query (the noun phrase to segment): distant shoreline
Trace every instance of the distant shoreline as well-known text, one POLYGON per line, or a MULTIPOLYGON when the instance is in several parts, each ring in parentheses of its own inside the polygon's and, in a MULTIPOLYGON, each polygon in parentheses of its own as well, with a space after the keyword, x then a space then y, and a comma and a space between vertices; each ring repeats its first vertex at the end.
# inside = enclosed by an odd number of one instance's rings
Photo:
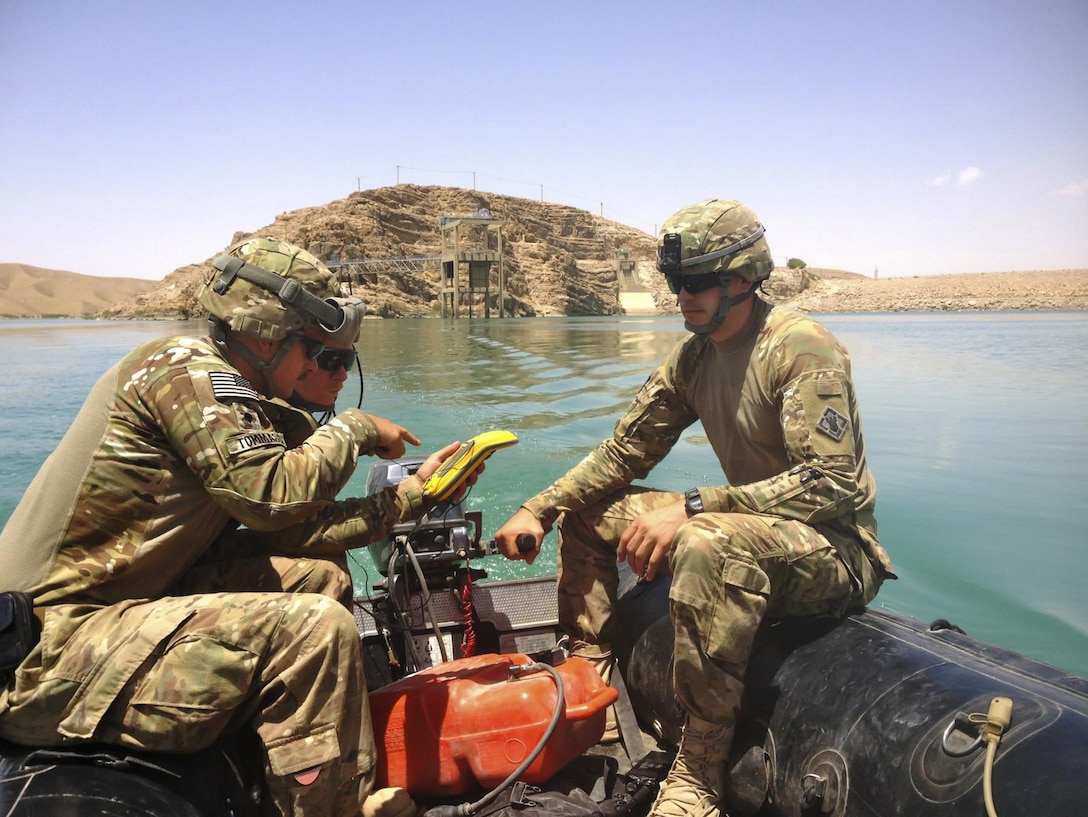
POLYGON ((1088 269, 993 273, 973 273, 876 279, 849 276, 819 278, 803 292, 781 302, 804 311, 830 313, 871 312, 879 313, 906 312, 1080 311, 1088 309, 1088 269))
MULTIPOLYGON (((978 312, 1019 311, 1088 311, 1088 269, 989 273, 969 273, 876 279, 832 270, 810 270, 808 287, 798 294, 770 298, 777 303, 811 313, 978 312)), ((111 321, 124 320, 189 320, 185 314, 167 315, 162 314, 97 317, 102 313, 162 284, 144 279, 102 278, 23 265, 0 263, 0 319, 91 319, 111 321)), ((673 314, 671 308, 661 310, 658 314, 673 314)))

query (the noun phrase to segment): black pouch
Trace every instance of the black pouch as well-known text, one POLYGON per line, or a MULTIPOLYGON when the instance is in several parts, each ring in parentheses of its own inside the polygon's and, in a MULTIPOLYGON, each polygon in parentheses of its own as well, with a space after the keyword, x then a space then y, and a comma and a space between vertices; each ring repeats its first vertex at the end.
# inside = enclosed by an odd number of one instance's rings
POLYGON ((33 612, 33 600, 31 595, 23 592, 9 591, 0 594, 0 681, 6 681, 23 660, 29 655, 38 641, 40 633, 39 623, 33 612))

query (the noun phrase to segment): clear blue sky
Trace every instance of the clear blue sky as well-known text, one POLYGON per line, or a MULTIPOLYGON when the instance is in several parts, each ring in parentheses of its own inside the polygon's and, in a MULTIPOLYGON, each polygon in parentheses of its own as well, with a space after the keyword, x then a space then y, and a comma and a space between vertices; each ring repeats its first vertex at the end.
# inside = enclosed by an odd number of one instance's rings
POLYGON ((282 212, 337 200, 364 188, 406 183, 469 187, 572 205, 652 232, 675 210, 706 197, 739 198, 761 215, 777 263, 799 256, 811 265, 891 275, 1088 267, 1088 2, 1084 0, 891 0, 576 2, 426 2, 186 0, 4 0, 0 5, 0 260, 84 273, 160 279, 181 265, 205 260, 227 246, 235 230, 256 231, 282 212))

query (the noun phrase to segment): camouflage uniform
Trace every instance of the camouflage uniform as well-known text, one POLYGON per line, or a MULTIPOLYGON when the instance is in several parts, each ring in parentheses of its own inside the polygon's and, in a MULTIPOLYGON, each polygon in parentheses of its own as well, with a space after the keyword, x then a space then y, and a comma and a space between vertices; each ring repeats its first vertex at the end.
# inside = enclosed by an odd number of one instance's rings
POLYGON ((806 316, 774 307, 757 298, 749 325, 740 336, 720 344, 699 333, 681 342, 647 381, 609 438, 572 470, 523 506, 549 528, 564 511, 560 532, 559 616, 578 652, 591 658, 608 655, 615 626, 611 613, 617 590, 616 548, 621 534, 640 513, 682 500, 682 495, 630 486, 665 457, 685 429, 699 419, 729 484, 698 489, 706 512, 691 516, 675 536, 669 562, 672 579, 670 598, 675 630, 675 685, 685 710, 704 721, 732 725, 739 702, 752 641, 762 618, 811 613, 837 613, 869 602, 892 567, 876 536, 874 480, 868 470, 847 353, 823 326, 806 316))
POLYGON ((24 744, 61 745, 95 741, 155 750, 189 752, 208 746, 221 735, 244 727, 255 730, 266 750, 265 775, 273 805, 283 814, 357 815, 363 795, 371 789, 374 752, 356 623, 344 603, 352 593, 342 560, 345 549, 367 544, 394 524, 422 512, 419 495, 398 496, 393 488, 368 497, 334 501, 362 454, 379 444, 377 428, 364 413, 351 408, 311 434, 293 409, 261 398, 207 337, 155 340, 136 349, 100 379, 56 451, 49 457, 0 535, 0 586, 32 592, 43 628, 40 644, 18 669, 13 683, 0 692, 0 736, 24 744))

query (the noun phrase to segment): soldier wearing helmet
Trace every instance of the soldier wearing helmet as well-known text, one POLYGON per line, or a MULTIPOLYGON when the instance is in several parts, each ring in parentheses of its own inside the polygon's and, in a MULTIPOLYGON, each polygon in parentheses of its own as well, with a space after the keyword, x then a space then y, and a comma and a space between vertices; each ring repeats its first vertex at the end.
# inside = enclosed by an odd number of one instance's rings
POLYGON ((737 201, 710 199, 680 210, 666 221, 658 241, 658 269, 666 277, 690 333, 652 373, 609 438, 553 484, 528 501, 496 532, 496 540, 507 557, 534 559, 539 549, 524 556, 517 549, 517 537, 529 532, 539 541, 560 520, 559 617, 578 654, 593 661, 607 680, 612 668, 611 643, 622 624, 612 615, 618 586, 617 559, 646 580, 671 576, 670 603, 674 632, 673 679, 686 719, 678 754, 653 806, 652 817, 716 816, 722 813, 723 782, 753 638, 763 619, 806 614, 840 614, 871 601, 884 578, 895 578, 890 561, 877 539, 874 480, 868 468, 848 354, 834 336, 813 318, 771 305, 755 291, 774 269, 764 229, 752 211, 737 201), (725 481, 676 493, 637 486, 694 422, 700 421, 725 481))
POLYGON ((352 370, 358 371, 359 387, 358 408, 362 406, 363 392, 363 379, 362 372, 354 346, 357 341, 362 318, 366 311, 365 305, 358 298, 340 298, 333 300, 344 310, 345 327, 337 333, 339 337, 326 342, 324 350, 316 358, 316 370, 304 373, 295 384, 294 392, 288 401, 292 406, 314 413, 320 423, 327 422, 335 412, 335 403, 352 370))
POLYGON ((692 295, 713 289, 721 292, 716 312, 707 315, 701 308, 684 312, 686 329, 697 334, 712 334, 725 322, 731 309, 754 295, 755 288, 770 276, 773 266, 764 228, 750 209, 736 201, 708 200, 676 212, 664 225, 658 247, 658 270, 663 273, 671 291, 679 296, 682 290, 692 295))
MULTIPOLYGON (((456 443, 432 454, 409 480, 371 496, 336 500, 362 454, 396 458, 419 439, 393 422, 349 408, 315 431, 309 416, 302 445, 284 438, 299 426, 298 411, 283 403, 328 343, 350 346, 358 329, 357 308, 338 300, 334 278, 322 263, 302 249, 276 239, 258 238, 237 244, 215 260, 198 300, 210 312, 210 336, 161 338, 134 349, 99 380, 64 438, 36 476, 0 535, 0 590, 26 593, 42 626, 40 640, 18 667, 14 681, 0 691, 0 738, 31 745, 101 743, 187 753, 243 730, 255 733, 263 750, 266 814, 355 816, 373 786, 375 757, 357 627, 348 606, 353 592, 343 552, 383 537, 394 524, 423 515, 422 483, 456 447, 456 443)), ((414 811, 405 791, 375 793, 363 811, 379 815, 414 811)))

